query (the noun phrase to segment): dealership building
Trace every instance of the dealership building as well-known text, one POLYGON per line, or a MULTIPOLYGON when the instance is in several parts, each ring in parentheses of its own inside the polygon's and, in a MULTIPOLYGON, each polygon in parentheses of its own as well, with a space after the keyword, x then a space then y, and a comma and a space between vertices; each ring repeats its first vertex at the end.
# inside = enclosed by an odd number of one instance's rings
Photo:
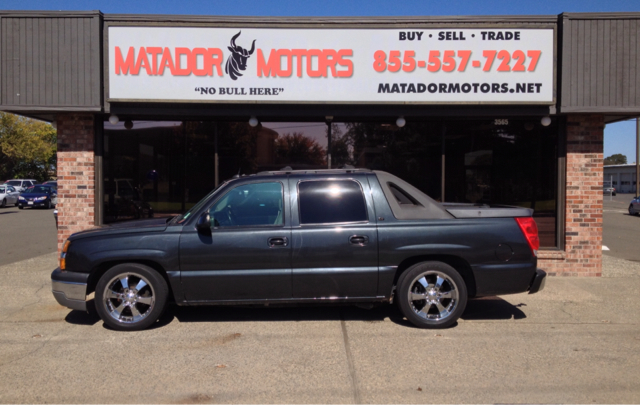
POLYGON ((58 130, 58 247, 71 233, 112 222, 153 215, 162 217, 185 211, 227 178, 290 166, 294 169, 338 168, 345 165, 387 171, 401 177, 439 201, 514 205, 533 208, 540 235, 539 266, 552 275, 600 276, 602 267, 603 137, 604 125, 640 115, 640 13, 566 13, 548 16, 377 17, 297 18, 105 14, 98 12, 38 12, 0 11, 0 110, 48 121, 58 130))

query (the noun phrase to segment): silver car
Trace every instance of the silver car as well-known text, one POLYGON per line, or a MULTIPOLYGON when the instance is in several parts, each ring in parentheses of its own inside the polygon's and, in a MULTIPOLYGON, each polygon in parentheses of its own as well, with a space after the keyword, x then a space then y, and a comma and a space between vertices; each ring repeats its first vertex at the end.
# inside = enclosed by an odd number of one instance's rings
POLYGON ((9 185, 15 188, 18 192, 22 192, 33 185, 39 184, 38 180, 32 179, 13 179, 5 182, 5 185, 9 185))
POLYGON ((616 196, 616 190, 614 187, 610 186, 604 186, 603 189, 603 194, 609 194, 613 196, 616 196))
POLYGON ((20 193, 12 186, 4 184, 6 185, 0 185, 0 207, 4 208, 8 205, 12 204, 16 206, 18 205, 18 198, 20 193))

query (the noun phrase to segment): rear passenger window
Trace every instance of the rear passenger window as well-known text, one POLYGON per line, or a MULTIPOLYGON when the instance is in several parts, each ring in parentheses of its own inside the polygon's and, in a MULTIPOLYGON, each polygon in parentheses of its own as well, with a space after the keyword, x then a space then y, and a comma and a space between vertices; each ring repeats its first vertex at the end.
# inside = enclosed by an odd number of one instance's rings
POLYGON ((321 181, 301 181, 298 186, 300 214, 300 224, 320 224, 337 223, 360 222, 367 221, 367 214, 365 200, 360 184, 351 180, 325 180, 321 181))
POLYGON ((387 183, 398 204, 403 205, 408 205, 423 206, 419 202, 408 193, 396 185, 392 183, 387 183))

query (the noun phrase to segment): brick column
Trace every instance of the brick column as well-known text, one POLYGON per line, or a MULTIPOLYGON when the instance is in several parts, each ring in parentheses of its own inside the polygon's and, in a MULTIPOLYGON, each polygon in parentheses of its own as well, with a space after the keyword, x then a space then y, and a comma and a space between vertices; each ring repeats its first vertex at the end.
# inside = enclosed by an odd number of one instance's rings
POLYGON ((603 155, 604 116, 600 115, 568 115, 567 120, 566 191, 565 224, 565 252, 549 252, 541 251, 539 257, 539 266, 547 270, 550 275, 573 276, 602 276, 602 261, 603 155))
POLYGON ((92 114, 59 114, 57 118, 58 147, 57 151, 58 203, 58 251, 60 251, 65 240, 71 234, 94 226, 94 119, 92 114))

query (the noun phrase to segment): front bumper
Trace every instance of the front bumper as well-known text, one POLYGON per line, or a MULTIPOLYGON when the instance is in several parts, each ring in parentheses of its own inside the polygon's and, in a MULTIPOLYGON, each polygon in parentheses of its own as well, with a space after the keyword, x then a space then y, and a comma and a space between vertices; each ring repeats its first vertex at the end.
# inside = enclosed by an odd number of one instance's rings
POLYGON ((29 204, 29 202, 20 201, 18 202, 19 206, 23 207, 24 208, 43 207, 46 207, 47 205, 48 200, 44 200, 44 201, 33 202, 33 204, 29 204))
POLYGON ((537 293, 538 292, 543 290, 545 285, 546 277, 547 276, 546 272, 541 269, 537 269, 533 280, 529 289, 529 294, 537 293))
POLYGON ((70 272, 64 272, 57 268, 51 273, 52 287, 52 292, 55 298, 60 305, 76 310, 87 311, 86 303, 87 281, 90 274, 70 272))

